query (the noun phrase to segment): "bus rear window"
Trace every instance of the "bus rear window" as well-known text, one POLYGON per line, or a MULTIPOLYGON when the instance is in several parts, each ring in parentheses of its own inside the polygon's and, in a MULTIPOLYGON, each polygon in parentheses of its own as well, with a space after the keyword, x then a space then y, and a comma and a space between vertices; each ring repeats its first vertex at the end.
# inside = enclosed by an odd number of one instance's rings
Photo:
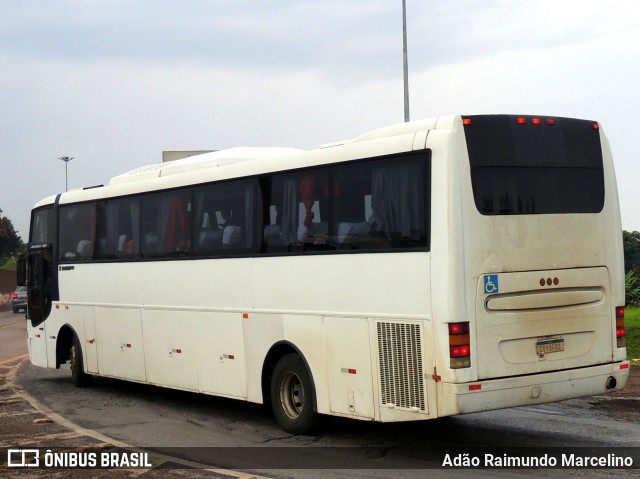
POLYGON ((479 212, 484 215, 503 215, 597 213, 604 207, 604 181, 602 153, 597 122, 565 118, 503 115, 464 116, 464 126, 471 171, 471 179, 475 203, 479 212))

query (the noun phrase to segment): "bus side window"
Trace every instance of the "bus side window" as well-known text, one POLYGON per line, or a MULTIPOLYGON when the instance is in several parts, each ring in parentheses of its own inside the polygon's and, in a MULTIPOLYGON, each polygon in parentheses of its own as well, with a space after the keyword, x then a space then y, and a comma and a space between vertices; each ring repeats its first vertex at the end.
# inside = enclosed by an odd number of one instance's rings
POLYGON ((181 256, 188 254, 191 249, 191 209, 192 204, 191 192, 177 192, 161 193, 143 197, 142 208, 142 226, 141 237, 143 238, 142 253, 144 257, 181 256))
POLYGON ((241 180, 232 182, 216 184, 196 189, 195 210, 196 225, 195 235, 197 242, 194 249, 195 254, 205 255, 224 256, 251 251, 254 244, 255 212, 256 204, 256 181, 241 180))
POLYGON ((388 245, 372 237, 373 223, 373 216, 371 208, 371 184, 372 168, 370 164, 353 166, 337 167, 334 179, 334 200, 333 217, 335 234, 334 238, 337 249, 373 249, 384 248, 388 245))
POLYGON ((265 216, 263 228, 263 251, 268 252, 290 251, 290 252, 329 249, 328 222, 322 215, 328 211, 326 205, 329 194, 329 185, 328 174, 324 171, 312 170, 301 173, 286 174, 273 176, 271 182, 263 181, 263 188, 268 190, 264 193, 270 200, 268 212, 265 216))
POLYGON ((96 202, 85 203, 60 206, 60 243, 58 253, 61 261, 83 261, 92 260, 94 256, 95 241, 96 235, 96 202))
POLYGON ((140 203, 139 199, 134 197, 109 200, 106 201, 104 220, 105 239, 100 241, 100 257, 104 259, 125 259, 135 256, 139 253, 140 241, 139 225, 140 221, 140 203))

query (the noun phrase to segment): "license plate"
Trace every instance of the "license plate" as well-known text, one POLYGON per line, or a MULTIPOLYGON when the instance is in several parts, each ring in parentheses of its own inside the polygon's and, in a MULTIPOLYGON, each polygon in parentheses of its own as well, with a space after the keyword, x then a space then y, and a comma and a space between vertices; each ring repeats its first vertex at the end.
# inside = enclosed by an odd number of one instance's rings
POLYGON ((564 351, 564 338, 554 338, 552 339, 548 339, 538 340, 536 344, 536 350, 538 355, 543 355, 548 353, 564 351))

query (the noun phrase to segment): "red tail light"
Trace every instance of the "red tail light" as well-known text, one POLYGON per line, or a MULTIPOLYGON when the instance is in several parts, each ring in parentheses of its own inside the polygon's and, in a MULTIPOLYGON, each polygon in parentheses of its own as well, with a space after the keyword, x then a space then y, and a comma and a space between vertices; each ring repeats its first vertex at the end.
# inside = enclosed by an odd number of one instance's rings
POLYGON ((471 366, 470 357, 470 345, 469 322, 459 322, 457 323, 449 323, 448 326, 449 337, 450 367, 453 369, 467 368, 471 366))
POLYGON ((626 333, 625 328, 625 318, 624 320, 625 312, 625 307, 615 307, 616 325, 616 329, 617 347, 620 348, 625 347, 625 337, 626 333))
POLYGON ((14 299, 18 299, 18 296, 16 292, 15 291, 12 295, 13 300, 14 299))

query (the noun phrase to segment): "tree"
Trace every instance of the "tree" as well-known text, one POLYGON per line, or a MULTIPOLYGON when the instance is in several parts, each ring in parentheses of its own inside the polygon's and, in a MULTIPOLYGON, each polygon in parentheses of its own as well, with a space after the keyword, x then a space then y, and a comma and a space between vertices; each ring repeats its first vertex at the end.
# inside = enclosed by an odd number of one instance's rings
POLYGON ((17 234, 11 221, 6 217, 2 215, 2 211, 0 208, 0 265, 3 265, 6 261, 15 256, 24 249, 24 245, 21 239, 17 234))
POLYGON ((623 231, 624 264, 625 272, 634 271, 640 277, 640 232, 636 231, 631 232, 623 231))

